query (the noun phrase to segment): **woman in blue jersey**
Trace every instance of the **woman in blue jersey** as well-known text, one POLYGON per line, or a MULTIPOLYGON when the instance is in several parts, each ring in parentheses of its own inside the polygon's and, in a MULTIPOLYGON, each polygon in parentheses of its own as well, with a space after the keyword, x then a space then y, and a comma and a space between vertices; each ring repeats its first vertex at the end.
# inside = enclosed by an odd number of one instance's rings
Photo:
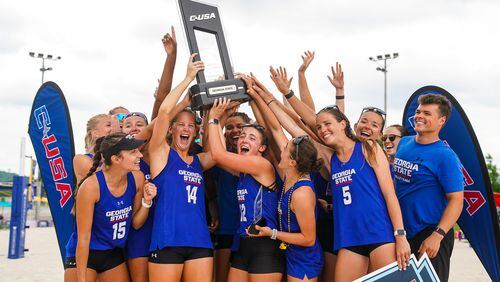
MULTIPOLYGON (((391 179, 388 162, 383 150, 373 141, 362 142, 354 136, 347 118, 336 106, 323 108, 317 115, 316 120, 317 133, 324 145, 316 143, 319 154, 324 161, 330 161, 331 181, 334 213, 334 251, 338 251, 335 275, 337 281, 351 281, 397 260, 400 268, 405 268, 409 260, 410 252, 409 245, 406 239, 399 206, 391 179)), ((305 134, 281 109, 274 97, 268 91, 258 91, 266 104, 268 104, 283 126, 288 131, 295 137, 305 134)), ((286 75, 282 78, 287 81, 286 75)))
POLYGON ((83 179, 92 166, 93 161, 95 141, 99 138, 108 135, 112 130, 112 126, 111 117, 106 114, 99 114, 94 116, 87 121, 86 129, 85 142, 85 146, 86 154, 78 154, 74 156, 73 161, 73 167, 77 183, 80 183, 81 179, 83 179))
POLYGON ((257 227, 260 232, 257 236, 268 236, 273 239, 282 241, 281 248, 286 250, 287 281, 317 281, 323 265, 323 254, 316 233, 316 196, 310 173, 319 170, 322 166, 322 161, 318 159, 317 151, 312 141, 305 135, 293 139, 289 141, 284 134, 280 124, 271 110, 253 88, 253 80, 248 77, 243 77, 250 90, 247 91, 263 116, 281 152, 280 161, 278 165, 278 172, 285 182, 280 194, 281 194, 278 205, 279 223, 279 228, 275 229, 268 227, 257 227))
POLYGON ((190 56, 186 75, 182 82, 172 90, 161 104, 149 145, 149 156, 152 182, 158 187, 158 193, 154 217, 149 260, 149 279, 153 281, 190 281, 212 281, 213 265, 213 252, 205 212, 205 190, 203 176, 203 171, 215 165, 209 153, 200 153, 193 156, 188 153, 195 137, 195 114, 191 110, 185 109, 176 115, 175 109, 177 102, 184 91, 194 79, 198 71, 203 70, 204 66, 202 61, 192 62, 196 54, 190 56), (171 133, 171 143, 167 143, 167 133, 171 133))
POLYGON ((65 281, 129 281, 128 273, 123 254, 123 250, 131 225, 137 229, 143 224, 147 217, 149 209, 156 194, 156 188, 153 184, 144 182, 144 176, 139 170, 139 162, 142 155, 137 148, 145 142, 123 133, 115 133, 97 139, 95 146, 95 154, 92 167, 84 178, 75 192, 76 196, 75 204, 76 224, 75 229, 66 247, 67 257, 65 264, 65 281), (97 167, 102 160, 104 164, 103 169, 96 172, 97 167))
POLYGON ((267 147, 267 141, 263 129, 260 125, 254 124, 244 126, 239 136, 237 149, 238 154, 226 151, 224 147, 222 131, 219 125, 219 120, 228 104, 227 100, 216 102, 209 114, 208 128, 209 136, 209 143, 213 159, 222 167, 235 175, 239 175, 237 194, 240 210, 240 224, 237 231, 236 241, 233 245, 235 251, 232 255, 228 281, 281 281, 284 265, 283 257, 278 248, 279 243, 269 238, 253 238, 249 237, 246 230, 255 222, 259 220, 257 213, 261 213, 260 222, 272 228, 277 228, 277 206, 278 196, 275 191, 276 179, 274 167, 263 155, 267 147))

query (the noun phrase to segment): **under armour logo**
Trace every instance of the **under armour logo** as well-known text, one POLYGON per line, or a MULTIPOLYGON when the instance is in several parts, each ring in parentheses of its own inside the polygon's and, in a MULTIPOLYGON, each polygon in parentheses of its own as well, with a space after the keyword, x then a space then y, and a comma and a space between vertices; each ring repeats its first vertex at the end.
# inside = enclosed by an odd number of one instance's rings
POLYGON ((151 253, 151 257, 157 258, 157 253, 151 253))
POLYGON ((117 205, 122 205, 125 203, 123 201, 119 201, 118 200, 117 205))

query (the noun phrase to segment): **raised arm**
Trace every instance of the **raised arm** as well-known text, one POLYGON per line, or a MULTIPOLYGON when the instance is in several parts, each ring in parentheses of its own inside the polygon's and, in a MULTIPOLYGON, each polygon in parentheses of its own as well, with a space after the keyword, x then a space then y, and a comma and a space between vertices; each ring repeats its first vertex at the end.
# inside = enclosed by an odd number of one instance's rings
POLYGON ((305 74, 306 71, 311 62, 313 61, 315 53, 314 51, 312 52, 308 50, 303 53, 305 54, 301 56, 303 62, 302 63, 298 70, 299 88, 300 100, 305 104, 314 112, 315 112, 315 106, 310 92, 308 86, 305 74))
POLYGON ((173 75, 176 61, 177 49, 177 45, 175 31, 172 25, 171 30, 171 34, 167 33, 162 39, 162 42, 167 55, 163 70, 157 91, 156 92, 152 115, 152 120, 158 115, 158 111, 163 101, 167 95, 170 91, 172 86, 173 75))
POLYGON ((338 106, 339 110, 343 113, 345 113, 345 105, 344 100, 345 102, 344 85, 344 76, 341 65, 337 61, 335 69, 331 66, 332 75, 331 77, 327 75, 328 78, 330 82, 335 88, 336 92, 335 94, 336 100, 335 104, 338 106))
POLYGON ((170 125, 171 119, 175 116, 173 111, 177 102, 182 94, 194 79, 198 71, 203 70, 205 65, 200 61, 193 62, 193 59, 197 54, 190 55, 186 76, 171 92, 164 100, 161 104, 149 145, 149 150, 151 166, 151 175, 153 178, 160 173, 167 161, 170 148, 166 140, 166 136, 170 125))
MULTIPOLYGON (((209 142, 213 160, 218 164, 231 170, 240 173, 251 174, 257 181, 267 186, 273 184, 274 180, 274 169, 270 162, 262 156, 249 156, 232 153, 225 150, 220 138, 214 138, 215 136, 223 134, 219 125, 212 122, 209 122, 208 128, 210 137, 209 142)), ((209 120, 219 119, 229 104, 230 100, 224 99, 217 99, 209 113, 209 120)))

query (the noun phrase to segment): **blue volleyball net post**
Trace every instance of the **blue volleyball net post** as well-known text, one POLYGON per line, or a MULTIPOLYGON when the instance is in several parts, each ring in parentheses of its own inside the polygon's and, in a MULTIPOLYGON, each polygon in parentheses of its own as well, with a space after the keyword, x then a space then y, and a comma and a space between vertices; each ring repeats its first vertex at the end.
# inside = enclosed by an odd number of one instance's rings
POLYGON ((29 250, 25 248, 25 234, 27 214, 28 197, 28 188, 29 182, 28 177, 22 176, 14 176, 13 180, 12 197, 12 202, 10 226, 9 244, 8 259, 18 259, 24 257, 24 252, 29 250))

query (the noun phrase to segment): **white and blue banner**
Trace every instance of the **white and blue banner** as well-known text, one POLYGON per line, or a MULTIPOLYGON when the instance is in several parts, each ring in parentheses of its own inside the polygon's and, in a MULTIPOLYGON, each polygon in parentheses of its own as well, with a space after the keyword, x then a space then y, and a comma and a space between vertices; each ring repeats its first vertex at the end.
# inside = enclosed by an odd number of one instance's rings
POLYGON ((74 154, 74 146, 70 115, 64 96, 58 85, 53 82, 46 82, 41 86, 36 95, 32 106, 28 131, 32 142, 46 192, 57 235, 58 242, 63 262, 65 259, 65 246, 73 230, 74 218, 70 213, 73 205, 73 193, 75 181, 72 162, 74 154))
POLYGON ((419 96, 426 94, 437 94, 445 96, 452 104, 451 116, 440 133, 440 139, 446 142, 457 154, 462 164, 462 170, 464 177, 464 208, 460 217, 458 223, 489 275, 493 281, 500 281, 500 239, 499 224, 491 184, 484 157, 473 129, 464 111, 456 99, 444 89, 434 86, 426 86, 417 90, 409 99, 406 105, 402 123, 408 130, 410 135, 414 135, 414 115, 417 108, 419 96))

